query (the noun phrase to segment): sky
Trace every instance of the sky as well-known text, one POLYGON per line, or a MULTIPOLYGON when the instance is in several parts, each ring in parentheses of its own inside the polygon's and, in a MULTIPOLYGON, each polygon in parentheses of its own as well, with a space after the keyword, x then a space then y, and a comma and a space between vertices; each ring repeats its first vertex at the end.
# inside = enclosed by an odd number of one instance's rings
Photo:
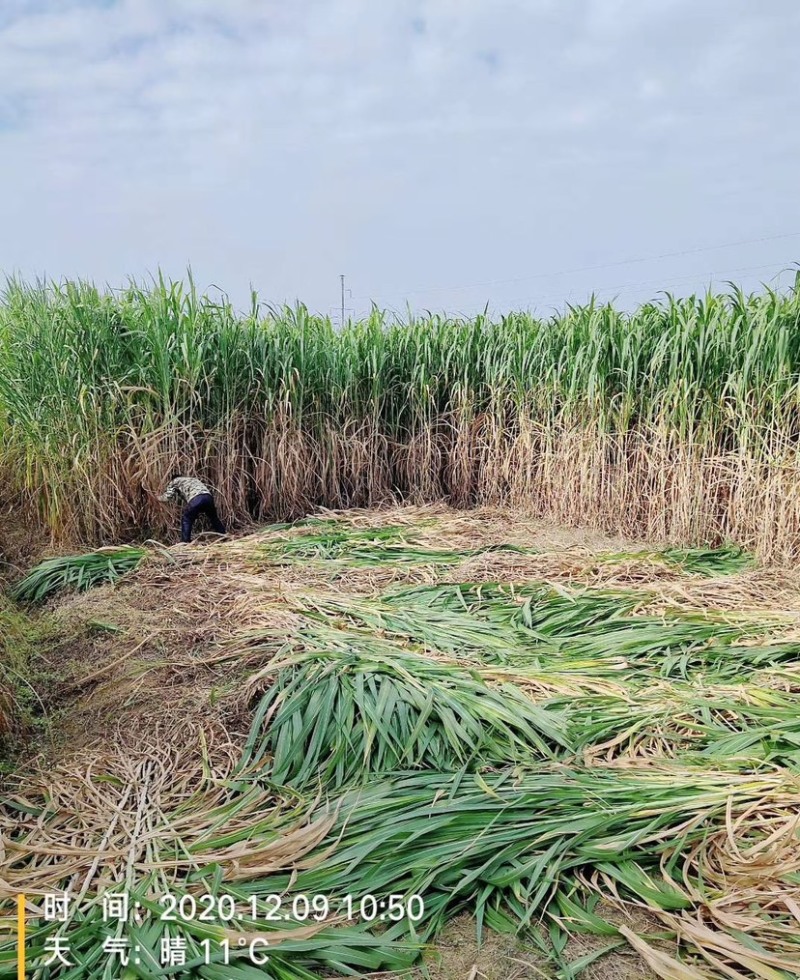
POLYGON ((189 267, 202 290, 222 289, 243 308, 253 286, 265 303, 304 302, 313 310, 339 317, 341 273, 346 276, 346 316, 361 316, 374 304, 390 310, 434 310, 460 314, 528 308, 544 315, 594 294, 628 308, 666 290, 683 295, 734 280, 748 289, 792 283, 800 251, 800 58, 800 4, 793 0, 336 0, 0 0, 0 272, 28 277, 85 278, 114 287, 158 273, 180 279, 189 267))

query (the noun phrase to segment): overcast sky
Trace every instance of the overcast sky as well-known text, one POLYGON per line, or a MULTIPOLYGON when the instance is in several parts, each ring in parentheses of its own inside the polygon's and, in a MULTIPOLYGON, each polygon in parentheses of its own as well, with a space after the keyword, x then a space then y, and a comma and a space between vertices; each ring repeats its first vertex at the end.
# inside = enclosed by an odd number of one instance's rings
POLYGON ((684 294, 730 278, 754 288, 800 259, 800 3, 793 0, 343 0, 0 0, 0 271, 59 278, 79 276, 114 285, 161 269, 179 277, 190 263, 200 286, 218 285, 244 306, 251 283, 268 303, 300 299, 323 313, 339 309, 339 273, 347 274, 348 309, 361 314, 370 304, 461 312, 531 308, 541 311, 597 293, 627 306, 665 289, 684 294))

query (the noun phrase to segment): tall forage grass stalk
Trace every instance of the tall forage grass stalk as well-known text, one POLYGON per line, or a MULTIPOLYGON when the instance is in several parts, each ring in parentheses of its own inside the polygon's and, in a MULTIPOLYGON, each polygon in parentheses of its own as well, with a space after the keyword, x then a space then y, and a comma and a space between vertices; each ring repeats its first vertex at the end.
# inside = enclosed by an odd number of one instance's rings
POLYGON ((681 543, 730 539, 772 558, 800 554, 800 497, 797 490, 800 357, 800 292, 714 295, 649 303, 630 313, 593 303, 544 319, 525 313, 467 319, 431 315, 400 322, 378 311, 340 331, 302 306, 264 311, 255 300, 246 315, 186 284, 163 280, 106 293, 87 283, 42 284, 9 283, 0 303, 0 476, 13 499, 58 537, 99 544, 169 527, 169 514, 150 493, 173 467, 196 470, 214 486, 228 519, 296 518, 313 506, 368 505, 395 497, 448 498, 457 504, 509 501, 555 519, 598 524, 681 543))

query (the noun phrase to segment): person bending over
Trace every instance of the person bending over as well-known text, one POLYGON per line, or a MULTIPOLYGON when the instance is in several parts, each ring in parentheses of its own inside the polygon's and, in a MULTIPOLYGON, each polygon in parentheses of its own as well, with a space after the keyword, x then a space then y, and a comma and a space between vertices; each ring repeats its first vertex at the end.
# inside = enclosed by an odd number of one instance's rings
POLYGON ((207 515, 212 528, 216 533, 225 534, 226 529, 217 512, 212 493, 206 485, 196 477, 178 476, 172 477, 164 493, 158 496, 158 500, 165 502, 179 500, 185 503, 181 521, 181 540, 185 543, 190 542, 195 521, 202 514, 207 515))

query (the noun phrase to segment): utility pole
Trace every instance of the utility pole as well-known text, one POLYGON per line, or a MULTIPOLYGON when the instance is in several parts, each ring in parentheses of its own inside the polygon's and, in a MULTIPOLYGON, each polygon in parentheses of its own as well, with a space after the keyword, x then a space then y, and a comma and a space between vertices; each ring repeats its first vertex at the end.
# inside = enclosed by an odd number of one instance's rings
POLYGON ((341 289, 341 329, 343 329, 345 324, 345 275, 341 273, 340 277, 341 289))

